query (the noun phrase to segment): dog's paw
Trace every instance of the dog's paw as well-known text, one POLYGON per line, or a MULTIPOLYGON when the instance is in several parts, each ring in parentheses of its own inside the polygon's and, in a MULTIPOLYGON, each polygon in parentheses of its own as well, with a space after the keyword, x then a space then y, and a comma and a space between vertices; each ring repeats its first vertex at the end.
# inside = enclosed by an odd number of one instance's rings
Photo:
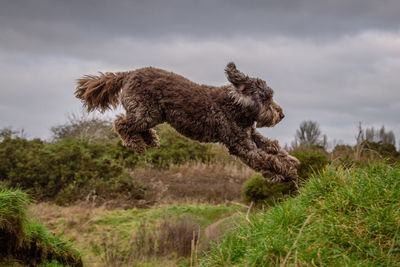
POLYGON ((287 179, 283 176, 279 174, 271 172, 272 171, 264 171, 263 173, 262 171, 262 176, 271 183, 278 183, 285 182, 287 179))
POLYGON ((129 148, 135 152, 139 153, 140 154, 144 154, 146 151, 146 145, 142 137, 141 136, 136 134, 131 137, 131 139, 127 140, 122 140, 125 147, 129 148))
POLYGON ((285 182, 297 181, 298 178, 297 173, 297 168, 292 165, 293 166, 285 166, 288 168, 281 169, 277 173, 276 171, 266 170, 262 172, 263 177, 270 181, 272 183, 281 183, 285 182))
POLYGON ((295 157, 288 154, 287 156, 289 160, 293 165, 297 167, 298 166, 300 165, 300 161, 295 157))
POLYGON ((160 146, 160 142, 156 132, 154 129, 150 129, 149 132, 151 137, 150 142, 146 143, 149 145, 147 146, 154 147, 158 147, 160 146))
POLYGON ((297 176, 283 177, 285 176, 274 174, 276 175, 271 176, 267 178, 271 183, 285 183, 295 181, 297 181, 297 176))
POLYGON ((276 174, 272 176, 268 178, 267 179, 272 183, 278 183, 285 182, 286 178, 281 175, 278 175, 276 174))
POLYGON ((123 145, 128 148, 140 154, 144 154, 147 150, 145 145, 129 142, 123 142, 123 145))
POLYGON ((154 129, 150 129, 148 130, 140 133, 144 141, 148 147, 159 147, 160 145, 159 139, 157 135, 155 130, 154 129))

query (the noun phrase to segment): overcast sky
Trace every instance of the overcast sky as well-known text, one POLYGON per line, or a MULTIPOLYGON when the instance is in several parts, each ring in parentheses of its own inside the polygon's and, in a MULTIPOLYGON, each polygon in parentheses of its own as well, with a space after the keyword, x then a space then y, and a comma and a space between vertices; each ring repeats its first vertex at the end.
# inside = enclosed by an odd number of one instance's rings
POLYGON ((15 129, 24 128, 29 137, 50 138, 50 127, 65 122, 68 113, 81 111, 81 102, 74 98, 75 80, 85 74, 95 74, 99 71, 105 72, 130 70, 146 66, 160 67, 185 76, 195 82, 214 85, 227 84, 223 70, 228 61, 234 61, 239 69, 250 76, 262 77, 275 91, 275 99, 283 108, 286 115, 285 119, 275 127, 260 129, 264 135, 278 139, 283 144, 291 142, 301 121, 312 120, 319 122, 322 131, 330 141, 339 140, 350 144, 354 143, 357 125, 360 120, 365 127, 385 125, 386 129, 393 130, 398 143, 400 135, 400 0, 373 1, 369 0, 246 0, 204 0, 200 1, 180 0, 113 0, 71 1, 53 0, 0 0, 0 128, 11 126, 15 129))

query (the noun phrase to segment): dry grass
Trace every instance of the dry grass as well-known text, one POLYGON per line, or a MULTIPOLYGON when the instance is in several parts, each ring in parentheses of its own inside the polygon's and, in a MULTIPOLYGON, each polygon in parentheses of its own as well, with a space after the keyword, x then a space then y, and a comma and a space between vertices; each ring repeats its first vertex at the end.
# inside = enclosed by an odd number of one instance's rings
POLYGON ((34 217, 46 224, 52 232, 63 235, 78 246, 84 256, 85 266, 133 266, 141 261, 151 262, 151 266, 174 266, 177 258, 187 257, 195 253, 190 250, 198 245, 199 221, 203 232, 204 228, 219 219, 230 215, 237 209, 232 207, 219 208, 211 205, 197 206, 185 205, 167 206, 173 204, 217 204, 235 202, 240 202, 242 184, 254 172, 241 164, 221 165, 199 164, 187 164, 182 166, 172 166, 167 169, 137 169, 132 172, 133 179, 138 180, 147 187, 145 198, 139 203, 135 203, 134 207, 151 207, 152 209, 136 209, 120 210, 132 207, 132 203, 128 203, 115 201, 106 203, 100 207, 88 200, 68 207, 62 207, 49 203, 38 203, 30 207, 34 217))
POLYGON ((219 219, 227 217, 244 209, 238 206, 214 205, 172 205, 154 206, 149 209, 108 210, 104 207, 96 207, 81 204, 67 207, 63 207, 48 203, 39 203, 31 206, 31 211, 35 218, 47 225, 51 232, 63 235, 63 238, 73 242, 80 250, 84 258, 84 266, 135 266, 134 262, 141 266, 176 266, 177 260, 187 257, 192 248, 207 248, 208 240, 203 233, 206 227, 219 219), (201 242, 197 243, 200 230, 201 242))
POLYGON ((95 263, 99 262, 98 257, 90 253, 90 248, 87 244, 99 242, 94 239, 92 234, 95 230, 91 222, 92 222, 104 215, 107 211, 104 206, 100 207, 95 207, 83 203, 67 207, 61 207, 54 204, 42 202, 34 205, 31 205, 30 210, 34 218, 43 223, 55 234, 63 234, 65 238, 66 238, 78 246, 83 255, 85 255, 85 265, 89 263, 90 266, 102 266, 95 263))
POLYGON ((132 172, 132 176, 147 187, 145 195, 145 199, 149 205, 160 204, 191 203, 205 203, 212 204, 227 203, 233 201, 241 201, 241 189, 243 184, 254 172, 249 168, 243 165, 237 164, 224 165, 202 164, 189 164, 178 166, 172 166, 168 169, 137 169, 132 172))
POLYGON ((121 245, 120 241, 117 237, 109 235, 102 241, 103 257, 103 261, 106 266, 134 266, 139 265, 144 262, 154 261, 162 259, 171 259, 185 257, 190 257, 195 245, 198 244, 200 227, 192 218, 187 217, 177 221, 173 221, 165 219, 156 227, 150 225, 144 221, 141 222, 135 234, 131 237, 131 241, 128 246, 121 245))
MULTIPOLYGON (((133 199, 122 195, 111 199, 98 201, 95 195, 88 195, 85 200, 76 202, 72 206, 71 212, 75 209, 83 209, 74 211, 80 213, 86 209, 105 209, 109 210, 114 209, 145 208, 159 205, 178 204, 224 204, 232 202, 240 202, 242 199, 242 185, 255 172, 243 164, 233 163, 223 165, 198 163, 189 163, 184 165, 174 166, 164 169, 142 168, 138 168, 131 171, 132 179, 145 187, 143 199, 133 199)), ((59 212, 49 210, 46 214, 51 216, 51 212, 59 212)))

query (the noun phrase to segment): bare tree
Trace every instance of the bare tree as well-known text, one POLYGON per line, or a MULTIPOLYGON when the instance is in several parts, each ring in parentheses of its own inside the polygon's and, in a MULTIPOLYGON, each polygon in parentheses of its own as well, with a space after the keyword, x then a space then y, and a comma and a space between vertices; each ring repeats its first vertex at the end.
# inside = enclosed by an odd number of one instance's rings
POLYGON ((356 139, 357 145, 358 145, 364 142, 365 140, 364 134, 364 130, 363 130, 361 121, 359 121, 358 130, 358 134, 357 132, 356 139))
POLYGON ((393 132, 394 131, 390 131, 386 132, 384 128, 384 126, 382 126, 381 130, 379 132, 379 141, 383 143, 384 144, 389 144, 395 146, 396 142, 395 141, 395 136, 393 132))
POLYGON ((358 160, 360 159, 362 151, 363 151, 366 144, 369 143, 378 143, 392 145, 396 147, 395 135, 394 135, 393 131, 386 131, 384 126, 383 125, 380 129, 376 129, 372 126, 368 128, 367 127, 364 131, 361 125, 361 122, 359 122, 358 129, 358 133, 356 137, 357 144, 355 147, 355 159, 358 160))
POLYGON ((318 146, 320 146, 326 149, 328 145, 327 135, 321 135, 321 132, 318 123, 314 121, 309 120, 307 121, 303 121, 300 125, 298 130, 296 130, 296 133, 294 142, 292 143, 292 147, 318 146))
POLYGON ((363 141, 379 143, 393 145, 394 147, 396 143, 395 138, 393 131, 386 131, 384 126, 383 126, 379 129, 375 129, 372 125, 372 127, 366 129, 365 132, 365 137, 363 141))
POLYGON ((51 128, 52 138, 55 142, 68 138, 91 141, 97 140, 99 141, 103 141, 112 139, 117 137, 114 132, 113 133, 111 122, 108 120, 90 116, 86 113, 80 114, 72 114, 74 113, 68 115, 68 121, 66 124, 55 126, 51 128))
POLYGON ((12 127, 6 127, 2 129, 0 129, 0 141, 2 141, 7 138, 17 138, 26 139, 27 137, 27 135, 24 129, 17 130, 13 130, 12 127))

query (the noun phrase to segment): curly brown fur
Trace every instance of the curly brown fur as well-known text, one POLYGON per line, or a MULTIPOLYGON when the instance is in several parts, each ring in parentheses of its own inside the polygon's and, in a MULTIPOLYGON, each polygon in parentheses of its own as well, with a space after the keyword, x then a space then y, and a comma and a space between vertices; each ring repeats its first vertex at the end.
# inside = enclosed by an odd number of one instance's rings
POLYGON ((125 73, 100 73, 100 76, 91 75, 87 75, 77 80, 78 84, 78 88, 75 92, 75 97, 82 99, 87 107, 88 111, 92 111, 98 108, 102 111, 106 110, 111 106, 116 107, 118 103, 118 94, 121 88, 123 80, 123 77, 125 77, 125 73))
POLYGON ((285 150, 281 149, 277 141, 269 140, 256 131, 256 127, 270 127, 276 125, 284 117, 281 107, 273 101, 273 91, 262 79, 249 77, 237 70, 235 64, 231 62, 226 67, 225 72, 231 85, 217 87, 197 84, 179 75, 152 67, 138 69, 130 72, 108 73, 97 76, 86 76, 79 80, 75 95, 82 100, 89 110, 99 109, 103 111, 111 107, 115 107, 120 100, 127 114, 118 116, 114 123, 114 128, 123 141, 124 145, 140 153, 144 153, 147 146, 158 146, 159 142, 153 127, 166 121, 180 133, 190 138, 203 142, 221 142, 229 149, 230 153, 238 157, 246 164, 272 181, 276 182, 296 179, 297 175, 296 167, 299 163, 297 159, 289 155, 285 150))

